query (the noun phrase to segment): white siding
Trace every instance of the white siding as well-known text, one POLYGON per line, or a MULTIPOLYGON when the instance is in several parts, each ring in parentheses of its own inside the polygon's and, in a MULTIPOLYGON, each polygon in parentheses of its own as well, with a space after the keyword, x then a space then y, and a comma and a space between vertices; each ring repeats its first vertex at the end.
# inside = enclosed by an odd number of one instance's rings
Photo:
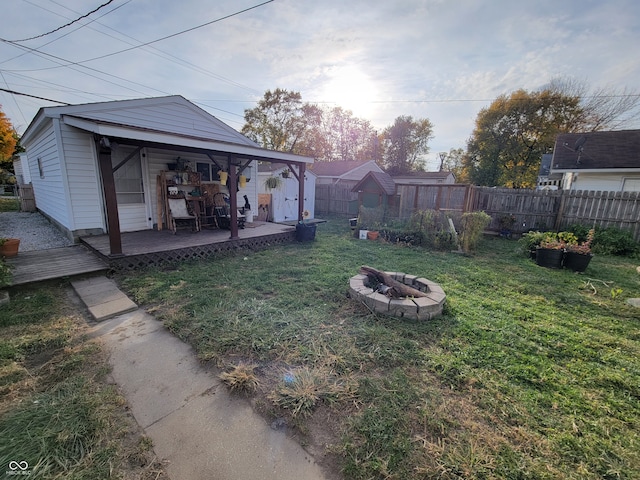
POLYGON ((608 174, 604 173, 591 173, 579 172, 575 177, 569 189, 574 190, 601 191, 621 191, 623 184, 623 177, 630 176, 619 173, 612 173, 608 174))
POLYGON ((63 124, 61 130, 62 147, 65 153, 65 166, 69 188, 69 193, 71 200, 71 208, 74 226, 72 230, 99 229, 106 231, 102 199, 102 187, 99 179, 95 146, 92 135, 63 124))
POLYGON ((64 190, 65 181, 62 174, 61 163, 53 123, 49 122, 46 127, 39 132, 27 146, 29 171, 34 189, 36 204, 41 211, 69 230, 73 230, 72 221, 69 215, 69 207, 64 190), (42 176, 39 166, 41 166, 42 176))

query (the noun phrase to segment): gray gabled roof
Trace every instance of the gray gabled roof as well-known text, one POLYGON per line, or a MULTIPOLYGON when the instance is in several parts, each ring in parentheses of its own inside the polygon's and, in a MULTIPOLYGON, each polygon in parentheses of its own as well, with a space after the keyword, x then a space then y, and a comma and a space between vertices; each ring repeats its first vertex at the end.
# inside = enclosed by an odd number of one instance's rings
POLYGON ((179 95, 170 96, 41 108, 22 136, 22 143, 26 146, 46 124, 56 118, 63 124, 102 136, 126 139, 163 145, 169 145, 205 151, 226 152, 251 158, 308 163, 313 163, 313 158, 265 149, 232 128, 179 95))
POLYGON ((396 192, 396 185, 392 177, 388 174, 384 172, 378 172, 372 171, 367 173, 350 191, 357 192, 362 189, 363 185, 371 178, 380 188, 386 195, 394 195, 396 192))
POLYGON ((551 171, 564 170, 598 170, 621 169, 640 169, 640 130, 623 130, 618 131, 575 133, 561 134, 557 136, 551 164, 551 171))

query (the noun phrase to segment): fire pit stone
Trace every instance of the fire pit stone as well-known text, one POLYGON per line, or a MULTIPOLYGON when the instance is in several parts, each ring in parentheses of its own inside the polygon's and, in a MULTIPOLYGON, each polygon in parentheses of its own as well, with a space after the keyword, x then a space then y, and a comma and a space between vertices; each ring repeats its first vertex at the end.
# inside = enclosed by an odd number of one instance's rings
POLYGON ((440 285, 428 279, 399 272, 385 272, 395 280, 426 293, 427 297, 413 297, 391 298, 371 288, 368 276, 364 274, 358 274, 349 279, 349 297, 362 302, 374 312, 397 317, 421 320, 428 320, 441 314, 446 299, 446 295, 440 285))

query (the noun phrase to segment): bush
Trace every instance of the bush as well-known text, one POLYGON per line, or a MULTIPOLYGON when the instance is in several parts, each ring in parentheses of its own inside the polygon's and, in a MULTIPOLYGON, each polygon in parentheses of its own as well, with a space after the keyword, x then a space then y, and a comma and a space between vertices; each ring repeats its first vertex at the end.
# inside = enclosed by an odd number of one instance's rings
POLYGON ((488 226, 491 221, 491 217, 484 212, 470 212, 462 215, 461 222, 460 242, 463 250, 469 252, 476 249, 484 229, 488 226))
POLYGON ((384 222, 385 212, 384 207, 378 207, 372 208, 361 206, 359 210, 357 225, 358 229, 376 230, 380 228, 384 222))
POLYGON ((640 245, 634 239, 631 233, 616 227, 608 227, 606 228, 596 227, 592 245, 592 251, 597 254, 606 254, 624 256, 630 256, 640 254, 640 245))

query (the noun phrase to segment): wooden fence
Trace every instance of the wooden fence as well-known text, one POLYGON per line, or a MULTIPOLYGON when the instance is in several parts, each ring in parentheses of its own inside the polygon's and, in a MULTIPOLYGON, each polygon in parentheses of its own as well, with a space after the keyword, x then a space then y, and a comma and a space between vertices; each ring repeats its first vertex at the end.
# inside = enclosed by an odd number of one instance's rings
MULTIPOLYGON (((496 231, 500 230, 499 217, 512 214, 516 219, 513 229, 517 234, 531 229, 559 231, 571 224, 579 224, 604 227, 615 226, 631 232, 636 241, 640 241, 640 192, 574 191, 570 190, 556 191, 542 191, 518 189, 478 187, 458 184, 444 185, 397 185, 400 218, 408 218, 414 210, 434 210, 456 212, 483 211, 492 217, 492 222, 487 229, 496 231)), ((357 194, 351 192, 349 187, 318 185, 316 189, 316 211, 321 214, 326 213, 350 215, 357 215, 358 201, 357 194)))
POLYGON ((315 211, 321 213, 327 213, 343 215, 358 215, 358 194, 351 191, 351 186, 333 185, 316 185, 315 190, 315 211))
POLYGON ((27 185, 22 184, 19 188, 19 193, 21 205, 21 211, 26 212, 36 212, 36 205, 33 187, 31 184, 27 185))

